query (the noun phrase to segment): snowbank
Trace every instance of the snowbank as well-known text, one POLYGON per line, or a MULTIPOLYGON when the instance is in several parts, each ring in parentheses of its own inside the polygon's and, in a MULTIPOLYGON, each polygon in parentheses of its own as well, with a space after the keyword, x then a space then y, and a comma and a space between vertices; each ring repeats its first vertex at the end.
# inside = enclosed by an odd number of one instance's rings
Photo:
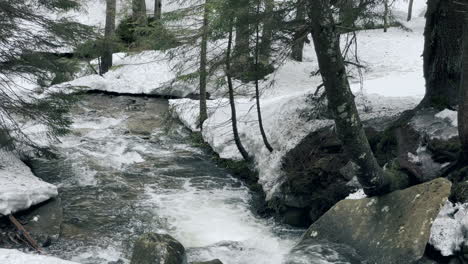
POLYGON ((429 243, 439 250, 443 256, 449 256, 460 250, 464 242, 468 240, 468 204, 454 204, 450 202, 447 202, 440 212, 438 216, 433 223, 429 243))
POLYGON ((111 70, 103 76, 97 75, 91 75, 82 77, 69 82, 64 83, 51 87, 50 91, 62 90, 66 92, 68 87, 77 87, 84 90, 98 90, 110 92, 133 94, 154 94, 168 96, 184 97, 192 93, 196 93, 197 85, 171 85, 171 82, 177 77, 172 68, 175 65, 169 61, 165 53, 160 51, 145 51, 137 54, 114 54, 115 62, 111 70))
POLYGON ((0 151, 0 214, 5 215, 29 208, 33 205, 38 204, 58 195, 57 187, 51 184, 45 182, 34 176, 30 169, 24 163, 11 153, 4 151, 0 151))
POLYGON ((0 249, 0 263, 5 264, 26 264, 24 263, 33 264, 79 264, 77 263, 64 260, 53 257, 46 256, 42 255, 27 254, 17 250, 9 249, 0 249))

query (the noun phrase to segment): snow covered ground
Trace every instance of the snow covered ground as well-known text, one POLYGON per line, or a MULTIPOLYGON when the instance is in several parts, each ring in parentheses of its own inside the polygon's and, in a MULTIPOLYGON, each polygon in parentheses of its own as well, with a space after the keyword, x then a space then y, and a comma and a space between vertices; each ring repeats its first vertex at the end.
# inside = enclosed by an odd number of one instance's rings
POLYGON ((47 183, 34 176, 30 169, 12 153, 2 150, 0 153, 0 215, 8 215, 15 212, 26 209, 33 205, 43 202, 53 197, 57 196, 57 187, 47 183))
POLYGON ((0 263, 5 264, 26 264, 24 263, 33 264, 77 264, 79 263, 64 260, 53 257, 46 256, 42 255, 31 254, 27 254, 17 250, 9 249, 0 249, 0 263))

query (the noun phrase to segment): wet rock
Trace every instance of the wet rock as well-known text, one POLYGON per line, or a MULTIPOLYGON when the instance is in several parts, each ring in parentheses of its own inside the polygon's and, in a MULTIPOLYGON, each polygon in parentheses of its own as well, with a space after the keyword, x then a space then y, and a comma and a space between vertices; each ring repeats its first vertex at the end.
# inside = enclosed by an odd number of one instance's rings
POLYGON ((215 260, 200 262, 193 262, 190 264, 223 264, 219 259, 215 259, 215 260))
POLYGON ((131 264, 186 264, 187 260, 186 256, 185 249, 182 244, 169 235, 165 234, 148 233, 141 236, 135 243, 133 251, 131 260, 131 264))
POLYGON ((311 264, 334 263, 338 263, 361 264, 363 259, 358 255, 354 249, 348 246, 341 244, 332 243, 324 240, 320 241, 313 239, 306 239, 292 249, 286 258, 285 264, 311 264))
POLYGON ((372 263, 411 263, 420 259, 423 255, 430 235, 431 225, 450 194, 451 183, 447 179, 440 178, 430 182, 414 186, 410 188, 394 192, 381 197, 367 198, 359 200, 344 200, 338 203, 308 229, 301 243, 306 243, 309 239, 328 240, 334 243, 341 243, 349 245, 355 248, 360 256, 372 263))
POLYGON ((63 221, 63 210, 60 198, 55 198, 37 206, 31 211, 29 211, 27 215, 21 217, 22 221, 27 222, 24 226, 25 228, 38 243, 44 247, 48 246, 51 243, 58 239, 60 234, 62 221, 63 221))

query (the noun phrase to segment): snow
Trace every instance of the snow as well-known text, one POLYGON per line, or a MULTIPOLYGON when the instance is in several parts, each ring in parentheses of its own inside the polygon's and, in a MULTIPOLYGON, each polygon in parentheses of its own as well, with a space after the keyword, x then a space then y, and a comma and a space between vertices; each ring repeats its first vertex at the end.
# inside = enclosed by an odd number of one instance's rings
POLYGON ((13 154, 9 152, 1 150, 0 153, 0 215, 8 215, 15 212, 26 209, 33 205, 38 204, 58 195, 56 186, 45 182, 34 176, 30 169, 18 158, 13 154))
POLYGON ((435 117, 449 121, 452 126, 454 127, 458 127, 458 112, 453 110, 448 109, 444 109, 444 110, 436 114, 435 117))
POLYGON ((0 263, 5 264, 26 264, 24 263, 33 264, 77 264, 79 263, 63 260, 58 258, 46 256, 45 255, 27 254, 17 250, 11 249, 0 249, 0 263))
POLYGON ((367 198, 367 195, 365 194, 363 189, 358 189, 357 191, 348 195, 345 199, 350 200, 358 200, 360 199, 367 198))
POLYGON ((452 255, 461 249, 461 247, 468 238, 468 204, 454 204, 450 202, 447 202, 440 212, 438 216, 434 221, 431 230, 431 234, 429 243, 439 250, 443 256, 448 256, 452 255))

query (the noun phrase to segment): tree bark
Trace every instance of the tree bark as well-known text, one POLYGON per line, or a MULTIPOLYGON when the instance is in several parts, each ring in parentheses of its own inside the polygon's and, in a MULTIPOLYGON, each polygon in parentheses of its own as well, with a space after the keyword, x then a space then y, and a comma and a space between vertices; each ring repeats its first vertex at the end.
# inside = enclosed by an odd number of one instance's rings
POLYGON ((161 19, 162 9, 162 0, 155 0, 154 9, 154 18, 157 20, 161 19))
MULTIPOLYGON (((263 30, 261 40, 259 55, 259 61, 263 64, 268 66, 271 53, 271 48, 273 36, 274 21, 275 22, 273 14, 275 5, 274 0, 263 0, 265 7, 263 18, 263 30)), ((257 17, 260 15, 258 11, 257 17)))
POLYGON ((454 8, 449 5, 451 1, 441 0, 428 0, 428 5, 426 15, 426 22, 424 34, 425 40, 423 57, 424 61, 424 75, 426 82, 426 94, 420 105, 421 108, 430 107, 434 107, 438 109, 453 108, 458 104, 459 89, 460 85, 461 73, 462 43, 462 31, 463 19, 458 12, 455 12, 454 8))
POLYGON ((109 71, 113 64, 112 56, 113 52, 112 48, 113 44, 112 43, 115 29, 116 13, 116 0, 106 0, 106 17, 105 28, 104 43, 100 73, 101 75, 109 71))
POLYGON ((132 0, 132 15, 133 21, 139 25, 145 25, 147 24, 146 5, 146 1, 144 0, 132 0))
POLYGON ((464 21, 465 21, 463 32, 463 54, 462 73, 460 93, 460 100, 458 114, 458 126, 459 136, 461 143, 461 151, 460 160, 466 164, 468 160, 468 23, 468 15, 465 15, 464 21))
POLYGON ((231 119, 234 139, 236 145, 244 160, 250 161, 250 158, 247 152, 243 146, 239 136, 237 124, 237 120, 235 103, 234 96, 234 90, 232 81, 231 68, 231 54, 233 38, 233 19, 230 17, 229 28, 228 46, 226 52, 226 61, 225 59, 226 67, 226 74, 228 85, 229 95, 229 99, 231 110, 231 119))
POLYGON ((199 121, 200 129, 203 129, 203 125, 204 121, 208 118, 207 109, 207 95, 206 91, 207 81, 207 56, 208 34, 208 16, 209 12, 208 5, 208 1, 205 1, 204 13, 203 18, 202 37, 201 42, 200 65, 199 75, 200 81, 199 83, 200 87, 200 116, 199 121))
POLYGON ((328 101, 328 107, 334 118, 336 127, 336 132, 342 143, 344 148, 348 155, 358 167, 357 177, 367 195, 379 195, 397 189, 401 188, 407 185, 406 179, 400 180, 396 179, 393 174, 386 172, 379 166, 370 146, 364 131, 350 87, 346 73, 345 66, 340 47, 340 37, 333 18, 332 8, 329 0, 315 0, 309 2, 309 16, 311 20, 312 35, 318 60, 320 71, 324 84, 328 101))
POLYGON ((304 0, 298 0, 297 4, 295 22, 298 26, 294 36, 292 48, 292 53, 291 55, 292 59, 301 62, 303 61, 303 51, 307 36, 309 32, 305 22, 306 14, 306 8, 304 0))
MULTIPOLYGON (((263 124, 263 120, 261 112, 260 96, 259 85, 259 68, 260 58, 259 60, 260 54, 259 48, 260 44, 259 27, 259 23, 257 20, 256 27, 256 31, 255 54, 255 82, 256 100, 257 112, 259 127, 264 144, 267 149, 271 152, 273 152, 273 148, 269 142, 265 132, 263 124)), ((257 16, 259 15, 260 11, 260 0, 257 0, 257 8, 256 12, 257 16)))
POLYGON ((407 21, 411 21, 412 17, 413 8, 413 4, 414 0, 409 0, 408 8, 407 21))
POLYGON ((389 8, 388 1, 390 0, 384 0, 384 13, 383 17, 384 23, 384 32, 387 32, 388 30, 388 20, 389 12, 389 8))
POLYGON ((243 70, 248 63, 250 46, 250 37, 249 18, 250 20, 249 12, 249 8, 250 0, 238 0, 238 2, 234 4, 236 21, 235 23, 236 35, 233 55, 235 56, 233 61, 235 70, 238 71, 243 70))

